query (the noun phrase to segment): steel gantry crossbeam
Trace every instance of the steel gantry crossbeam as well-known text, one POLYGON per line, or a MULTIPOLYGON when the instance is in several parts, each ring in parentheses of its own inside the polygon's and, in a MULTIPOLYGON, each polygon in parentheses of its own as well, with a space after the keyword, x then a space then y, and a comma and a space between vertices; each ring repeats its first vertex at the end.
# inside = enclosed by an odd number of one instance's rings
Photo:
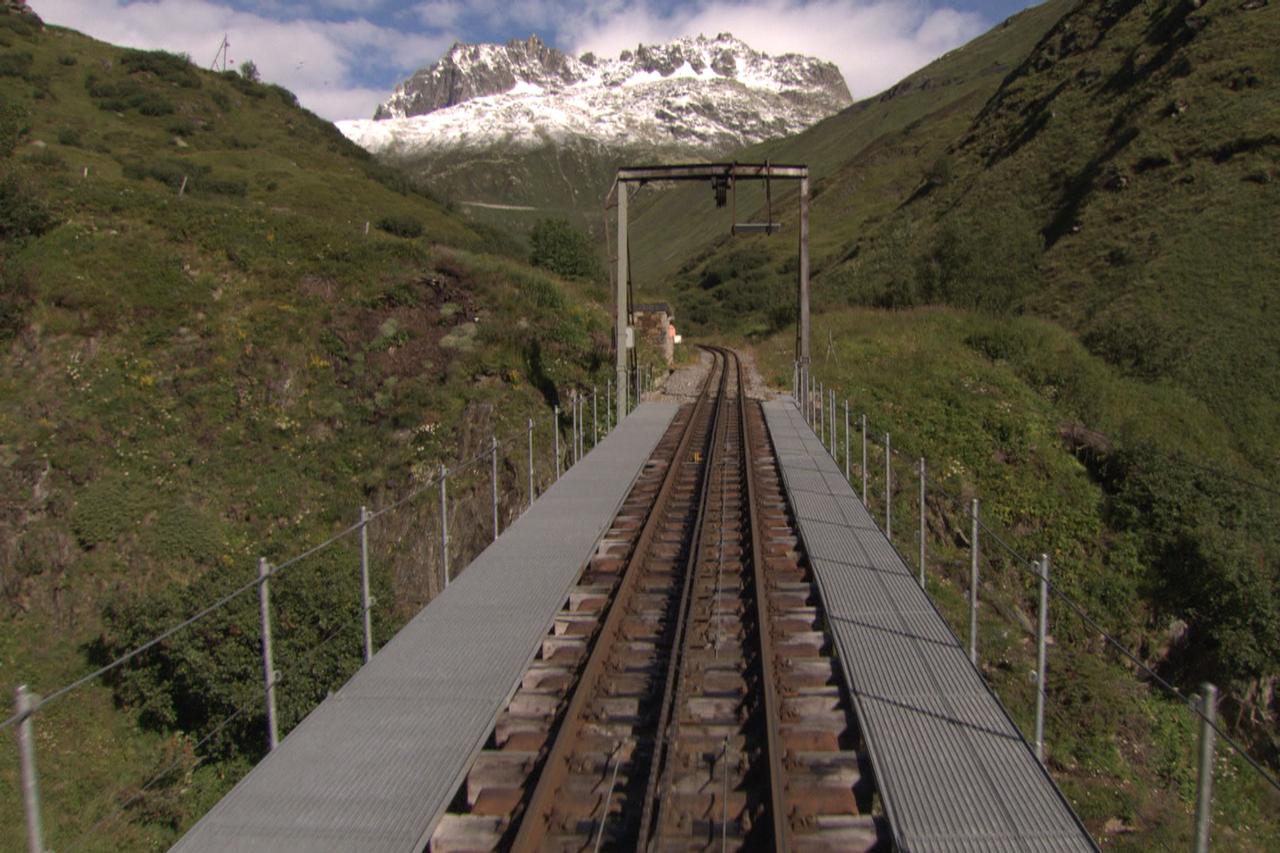
MULTIPOLYGON (((736 181, 765 181, 770 210, 772 206, 770 187, 771 180, 798 180, 800 184, 799 201, 799 257, 797 291, 798 306, 796 352, 799 400, 802 408, 806 405, 810 357, 809 266, 809 171, 807 166, 766 163, 689 164, 622 167, 618 169, 615 182, 606 199, 607 208, 615 197, 618 211, 615 338, 618 397, 616 403, 618 421, 626 416, 628 387, 627 374, 627 331, 630 324, 628 234, 628 185, 642 186, 649 183, 679 181, 708 181, 715 193, 717 206, 724 207, 736 181)), ((733 233, 775 233, 779 226, 770 219, 762 224, 734 224, 733 233)))

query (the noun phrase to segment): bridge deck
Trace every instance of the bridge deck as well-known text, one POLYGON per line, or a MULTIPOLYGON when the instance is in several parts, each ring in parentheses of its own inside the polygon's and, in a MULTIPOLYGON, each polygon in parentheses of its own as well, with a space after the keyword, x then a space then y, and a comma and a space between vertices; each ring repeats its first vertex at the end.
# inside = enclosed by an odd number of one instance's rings
POLYGON ((887 540, 789 397, 764 404, 766 418, 788 492, 823 601, 898 849, 906 851, 955 850, 1063 851, 1096 849, 1088 834, 908 568, 887 540))
POLYGON ((578 575, 676 411, 675 404, 648 403, 638 409, 553 486, 342 688, 319 706, 179 841, 174 851, 408 851, 421 849, 532 658, 578 575))

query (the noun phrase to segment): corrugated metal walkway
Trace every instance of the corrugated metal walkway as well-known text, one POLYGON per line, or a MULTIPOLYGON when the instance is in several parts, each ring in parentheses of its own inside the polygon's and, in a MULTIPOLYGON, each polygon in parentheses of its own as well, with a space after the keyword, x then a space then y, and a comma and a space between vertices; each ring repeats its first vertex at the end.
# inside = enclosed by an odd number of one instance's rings
POLYGON ((606 530, 638 473, 673 418, 677 405, 650 403, 639 408, 551 488, 342 688, 317 708, 178 842, 174 851, 412 851, 422 847, 538 647, 600 535, 606 530))
POLYGON ((788 396, 764 404, 766 419, 848 683, 898 849, 905 851, 1071 851, 1096 849, 1090 837, 967 656, 904 562, 896 553, 788 396))

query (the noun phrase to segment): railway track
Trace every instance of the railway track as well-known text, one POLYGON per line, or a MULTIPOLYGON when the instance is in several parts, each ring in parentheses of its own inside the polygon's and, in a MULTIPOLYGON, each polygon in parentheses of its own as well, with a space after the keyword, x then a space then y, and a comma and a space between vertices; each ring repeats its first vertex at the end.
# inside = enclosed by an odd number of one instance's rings
POLYGON ((758 402, 745 398, 737 356, 717 347, 712 371, 696 402, 682 406, 581 576, 431 839, 432 850, 869 850, 889 847, 858 730, 824 627, 820 600, 793 522, 758 402))

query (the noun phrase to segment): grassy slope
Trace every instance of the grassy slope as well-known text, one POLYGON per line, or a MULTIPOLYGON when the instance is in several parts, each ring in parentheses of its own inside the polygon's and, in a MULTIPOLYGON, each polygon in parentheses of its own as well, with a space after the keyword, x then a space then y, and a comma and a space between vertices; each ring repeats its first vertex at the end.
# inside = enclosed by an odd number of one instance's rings
MULTIPOLYGON (((1086 406, 1099 413, 1095 427, 1111 434, 1153 429, 1213 436, 1224 428, 1212 410, 1185 390, 1121 377, 1053 322, 1033 318, 997 319, 943 307, 894 312, 865 309, 832 310, 814 317, 815 338, 834 342, 815 351, 815 376, 850 401, 854 424, 852 473, 860 482, 857 416, 866 411, 872 424, 869 506, 882 518, 884 465, 879 436, 887 430, 904 454, 929 458, 931 487, 928 509, 929 588, 962 643, 967 635, 967 499, 981 497, 983 517, 1024 555, 1051 554, 1055 582, 1125 643, 1156 658, 1175 644, 1176 621, 1154 611, 1148 593, 1154 583, 1137 534, 1116 527, 1109 495, 1062 437, 1086 406), (991 358, 993 341, 1006 343, 1006 357, 991 358)), ((1091 830, 1111 850, 1185 849, 1191 843, 1195 792, 1196 728, 1183 706, 1143 687, 1130 668, 1055 601, 1051 606, 1050 688, 1046 728, 1049 768, 1091 830)), ((1034 581, 1001 557, 1001 549, 988 540, 984 562, 979 646, 983 672, 1026 734, 1033 730, 1035 590, 1034 581)), ((1220 747, 1216 780, 1214 844, 1225 849, 1264 850, 1280 845, 1280 798, 1220 747)), ((915 563, 918 525, 914 466, 902 459, 894 465, 894 541, 911 566, 915 563)), ((761 343, 755 354, 762 376, 777 388, 791 382, 793 335, 786 331, 761 343)), ((1274 519, 1280 503, 1240 489, 1235 498, 1264 504, 1274 519)), ((1238 719, 1238 707, 1227 706, 1226 719, 1238 719)))
POLYGON ((1229 424, 1237 451, 1272 477, 1278 472, 1274 448, 1280 437, 1280 375, 1274 354, 1280 349, 1280 308, 1274 295, 1280 260, 1275 250, 1274 226, 1280 207, 1273 183, 1280 175, 1280 55, 1273 49, 1280 37, 1280 14, 1272 7, 1248 11, 1237 5, 1113 3, 1087 3, 1065 18, 1007 80, 970 128, 951 139, 952 180, 904 205, 885 227, 858 240, 861 256, 831 271, 826 289, 866 298, 885 285, 885 254, 896 250, 885 237, 911 222, 917 244, 927 243, 933 230, 952 222, 975 223, 1011 209, 1044 239, 1039 278, 1023 306, 1080 334, 1090 349, 1138 378, 1172 381, 1191 390, 1229 424))
MULTIPOLYGON (((1052 552, 1060 579, 1106 624, 1188 690, 1202 679, 1232 682, 1224 713, 1255 752, 1275 761, 1279 506, 1272 495, 1230 480, 1274 481, 1280 343, 1275 315, 1277 146, 1280 15, 1271 7, 1087 2, 1037 8, 1038 33, 1024 16, 978 41, 1003 52, 1007 74, 893 124, 891 110, 859 125, 856 108, 809 131, 811 150, 786 141, 768 152, 777 161, 809 160, 820 165, 814 208, 814 350, 818 377, 848 392, 904 447, 928 453, 957 492, 978 495, 1026 553, 1052 552), (849 311, 841 306, 975 300, 975 292, 928 293, 922 268, 950 263, 979 295, 1000 281, 1022 288, 1019 319, 940 309, 901 312, 849 311), (839 168, 824 167, 827 133, 850 140, 839 168), (1226 478, 1179 461, 1191 460, 1224 469, 1226 478)), ((1102 656, 1092 638, 1062 625, 1058 717, 1049 721, 1055 771, 1096 832, 1132 850, 1185 845, 1189 825, 1193 736, 1185 713, 1141 689, 1128 669, 1102 656)), ((778 385, 790 382, 793 239, 712 240, 728 217, 693 226, 662 201, 648 211, 658 262, 639 290, 675 297, 684 327, 758 336, 776 328, 760 355, 778 385), (673 234, 692 233, 695 254, 673 234)), ((996 572, 991 590, 1006 618, 990 620, 987 674, 1028 729, 1030 650, 1022 632, 1035 597, 1015 571, 996 572)), ((1276 799, 1234 768, 1220 767, 1219 821, 1236 828, 1226 845, 1264 849, 1277 844, 1276 799)), ((950 531, 941 557, 962 560, 962 509, 931 507, 932 524, 950 531)), ((958 566, 936 587, 954 624, 961 626, 963 579, 958 566)), ((914 518, 909 492, 894 517, 914 518)), ((937 62, 938 67, 963 59, 968 48, 937 62)), ((899 547, 913 554, 910 526, 899 547)))
MULTIPOLYGON (((860 102, 796 136, 734 152, 731 159, 746 162, 806 163, 812 173, 811 252, 815 276, 839 260, 853 239, 893 210, 920 182, 921 163, 928 163, 973 119, 1004 78, 1072 4, 1066 0, 1051 0, 1015 15, 986 34, 934 61, 878 96, 860 102)), ((703 186, 645 191, 632 225, 634 280, 640 292, 668 294, 672 277, 693 258, 703 257, 713 246, 724 252, 749 241, 764 244, 775 267, 794 262, 796 223, 794 188, 783 184, 774 199, 786 228, 780 237, 729 240, 729 211, 716 211, 711 193, 703 186)), ((749 200, 743 188, 740 210, 762 208, 761 192, 753 187, 749 200)), ((784 272, 777 277, 779 286, 789 288, 793 276, 784 272)))
MULTIPOLYGON (((590 377, 607 343, 607 320, 580 285, 567 286, 491 251, 493 239, 403 188, 326 123, 293 105, 289 94, 162 60, 130 66, 126 52, 65 30, 31 28, 16 17, 0 13, 0 139, 14 145, 0 169, 15 197, 48 212, 47 232, 20 238, 6 217, 0 248, 6 323, 0 372, 0 543, 5 597, 0 652, 6 689, 23 680, 45 691, 87 670, 105 607, 147 602, 156 625, 251 576, 258 553, 278 560, 350 523, 359 504, 383 504, 439 462, 487 445, 489 431, 512 432, 548 407, 547 393, 590 377), (425 236, 401 239, 375 227, 385 217, 421 224, 425 236)), ((241 758, 194 766, 190 738, 167 727, 141 729, 134 709, 118 707, 109 688, 96 684, 54 707, 37 726, 49 841, 60 850, 172 754, 182 756, 181 771, 93 842, 103 849, 163 845, 236 779, 241 758)), ((351 613, 355 598, 349 549, 279 594, 284 658, 315 641, 313 613, 351 613)), ((422 553, 397 555, 375 537, 379 599, 401 605, 377 611, 382 636, 435 588, 418 572, 422 553)), ((213 632, 191 655, 217 654, 226 667, 219 702, 254 695, 253 643, 231 623, 232 640, 213 632)), ((357 645, 354 635, 283 699, 287 725, 355 663, 357 645)), ((0 825, 20 825, 13 750, 0 750, 0 825)), ((152 720, 188 713, 180 697, 153 695, 152 720)), ((484 539, 484 511, 458 531, 463 553, 484 539)), ((424 518, 395 523, 391 536, 429 529, 424 518)), ((255 747, 261 728, 256 707, 246 722, 255 747)), ((251 630, 254 609, 248 603, 233 616, 251 630)), ((522 468, 503 469, 517 492, 522 468)), ((104 637, 109 647, 127 642, 128 634, 104 637)))

